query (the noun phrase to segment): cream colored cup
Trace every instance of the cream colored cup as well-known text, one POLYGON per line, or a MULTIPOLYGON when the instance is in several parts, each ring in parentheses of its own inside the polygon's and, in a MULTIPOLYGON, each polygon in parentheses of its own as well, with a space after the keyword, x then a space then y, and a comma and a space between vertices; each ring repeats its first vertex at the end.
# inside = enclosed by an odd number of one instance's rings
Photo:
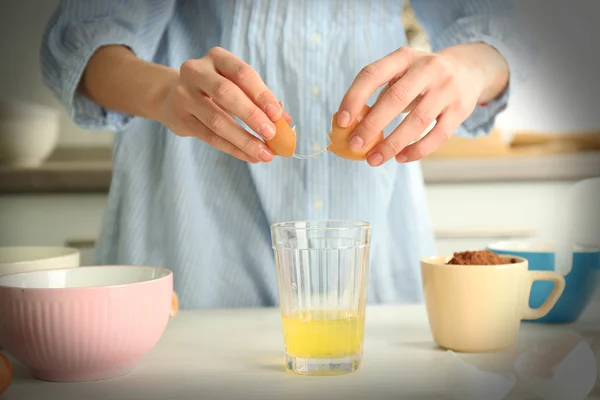
POLYGON ((501 256, 505 259, 518 259, 517 263, 511 264, 486 266, 466 265, 448 265, 444 264, 452 257, 433 257, 422 259, 421 266, 424 294, 430 327, 435 341, 440 347, 459 352, 489 352, 507 348, 516 343, 521 320, 542 318, 551 310, 563 292, 565 285, 564 276, 550 271, 529 271, 527 259, 510 256, 501 256), (546 302, 536 310, 529 307, 529 297, 533 281, 555 281, 554 287, 546 302))

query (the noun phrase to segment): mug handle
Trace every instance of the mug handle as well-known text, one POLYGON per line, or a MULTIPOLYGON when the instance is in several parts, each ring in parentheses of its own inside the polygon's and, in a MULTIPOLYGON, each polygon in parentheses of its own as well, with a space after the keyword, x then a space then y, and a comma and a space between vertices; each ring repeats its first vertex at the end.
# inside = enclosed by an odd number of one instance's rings
POLYGON ((523 319, 528 320, 538 319, 547 315, 559 299, 563 292, 565 287, 565 280, 562 275, 551 271, 527 271, 529 279, 529 283, 530 287, 535 281, 550 281, 554 282, 554 286, 550 294, 544 303, 539 308, 533 309, 528 305, 529 298, 528 298, 523 319))

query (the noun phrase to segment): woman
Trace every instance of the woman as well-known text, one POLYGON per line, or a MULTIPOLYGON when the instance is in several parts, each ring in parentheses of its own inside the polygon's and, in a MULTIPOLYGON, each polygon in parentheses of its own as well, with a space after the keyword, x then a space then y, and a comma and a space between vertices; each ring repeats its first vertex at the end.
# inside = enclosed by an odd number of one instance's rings
POLYGON ((96 263, 163 266, 172 269, 183 308, 257 306, 277 305, 277 281, 268 225, 274 222, 299 219, 358 219, 371 221, 373 229, 369 302, 416 302, 421 300, 419 258, 435 253, 419 163, 412 163, 440 147, 453 132, 473 136, 489 132, 495 117, 506 105, 510 74, 515 73, 511 49, 521 38, 513 25, 513 7, 508 0, 413 0, 413 8, 429 35, 435 51, 432 55, 409 50, 400 20, 402 1, 327 1, 63 0, 47 27, 42 50, 42 66, 45 83, 59 96, 76 123, 85 128, 115 130, 114 172, 105 219, 97 246, 96 263), (372 104, 383 85, 387 88, 352 135, 349 144, 354 150, 366 145, 385 127, 388 138, 369 153, 368 162, 350 162, 327 152, 309 161, 276 157, 259 138, 270 139, 274 136, 273 122, 282 116, 298 125, 298 154, 311 154, 326 145, 332 115, 339 110, 339 125, 349 125, 365 103, 372 104), (410 145, 436 118, 438 124, 424 139, 410 145), (414 109, 399 126, 400 116, 406 108, 414 109))

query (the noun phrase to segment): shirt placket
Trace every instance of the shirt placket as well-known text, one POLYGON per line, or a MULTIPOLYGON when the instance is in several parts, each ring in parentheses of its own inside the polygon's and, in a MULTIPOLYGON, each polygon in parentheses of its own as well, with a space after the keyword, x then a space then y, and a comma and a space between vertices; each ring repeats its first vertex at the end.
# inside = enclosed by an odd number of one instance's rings
MULTIPOLYGON (((302 137, 306 142, 304 147, 309 153, 314 154, 321 152, 327 145, 327 129, 331 116, 329 116, 322 88, 327 86, 322 80, 325 75, 322 70, 326 68, 327 46, 323 39, 324 33, 317 29, 306 31, 308 52, 307 58, 310 70, 310 79, 307 86, 300 89, 306 91, 305 96, 307 100, 307 118, 302 137)), ((312 219, 320 220, 327 219, 329 196, 329 172, 328 153, 323 153, 306 161, 307 185, 307 207, 312 219)))

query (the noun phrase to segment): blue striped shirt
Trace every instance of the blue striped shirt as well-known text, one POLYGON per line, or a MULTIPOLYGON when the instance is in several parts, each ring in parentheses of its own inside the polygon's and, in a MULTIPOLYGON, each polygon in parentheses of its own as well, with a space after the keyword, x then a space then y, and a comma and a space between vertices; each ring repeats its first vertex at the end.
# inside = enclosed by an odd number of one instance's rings
MULTIPOLYGON (((422 298, 419 259, 435 253, 434 240, 428 216, 422 175, 419 162, 402 165, 392 161, 373 169, 365 162, 350 162, 327 152, 310 160, 279 158, 268 164, 250 165, 220 152, 198 139, 177 137, 159 123, 103 109, 75 91, 87 61, 98 47, 109 44, 125 44, 143 59, 177 68, 187 59, 200 58, 213 46, 223 46, 254 67, 293 117, 298 129, 297 154, 310 154, 326 145, 331 118, 353 79, 363 66, 407 44, 401 20, 402 0, 310 0, 298 1, 276 0, 63 0, 47 26, 41 54, 44 81, 64 104, 75 122, 84 128, 116 130, 113 155, 114 171, 106 213, 97 246, 95 263, 100 264, 158 265, 172 269, 182 308, 274 306, 278 304, 277 278, 269 231, 270 223, 288 220, 358 219, 371 221, 373 229, 368 302, 387 303, 421 302, 422 298)), ((484 41, 496 47, 507 58, 513 77, 519 70, 515 59, 520 38, 515 29, 512 2, 501 0, 412 0, 412 6, 429 36, 434 50, 459 43, 484 41)), ((496 115, 506 107, 508 93, 474 112, 457 133, 470 136, 489 133, 496 115)), ((386 130, 386 135, 400 122, 399 118, 386 130)))

